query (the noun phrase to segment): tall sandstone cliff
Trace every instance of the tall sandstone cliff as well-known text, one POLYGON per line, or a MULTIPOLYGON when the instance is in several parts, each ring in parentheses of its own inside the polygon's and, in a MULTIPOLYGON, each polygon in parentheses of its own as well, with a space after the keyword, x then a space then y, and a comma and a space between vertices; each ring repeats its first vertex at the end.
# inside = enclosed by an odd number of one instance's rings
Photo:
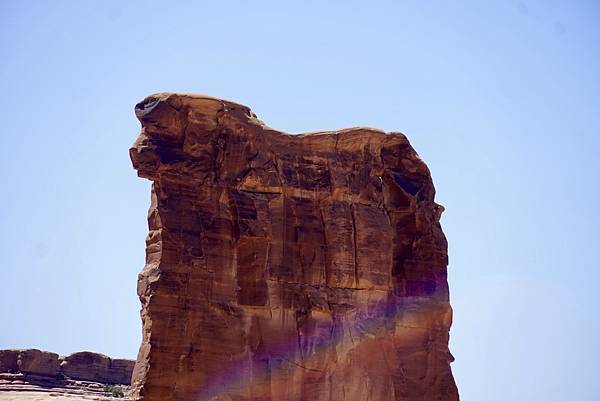
POLYGON ((246 106, 205 96, 162 93, 147 97, 134 108, 143 130, 129 152, 138 175, 153 181, 145 266, 139 276, 138 293, 142 303, 143 339, 133 377, 134 399, 149 401, 343 401, 458 401, 458 393, 451 373, 448 343, 451 318, 447 280, 447 243, 439 223, 442 207, 434 203, 434 189, 428 169, 403 135, 362 127, 292 136, 269 128, 246 106))

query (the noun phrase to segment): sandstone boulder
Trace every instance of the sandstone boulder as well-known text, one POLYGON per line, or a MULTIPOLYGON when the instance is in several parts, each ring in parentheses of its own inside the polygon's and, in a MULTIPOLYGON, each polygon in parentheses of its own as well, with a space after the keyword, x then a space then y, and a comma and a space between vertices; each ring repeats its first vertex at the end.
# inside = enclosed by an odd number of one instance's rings
POLYGON ((19 371, 25 374, 31 374, 43 376, 48 376, 55 377, 59 372, 59 355, 55 353, 37 350, 38 349, 30 349, 19 351, 17 363, 19 371))
POLYGON ((127 360, 112 359, 105 355, 89 352, 76 352, 64 358, 61 363, 61 371, 67 376, 75 379, 108 383, 130 384, 134 363, 133 361, 127 360))
POLYGON ((65 377, 72 379, 111 384, 121 384, 130 386, 132 374, 136 361, 124 359, 113 359, 101 354, 86 351, 74 353, 66 357, 60 357, 56 354, 35 349, 25 349, 23 350, 0 350, 0 373, 14 373, 55 378, 65 377))
POLYGON ((0 350, 0 372, 18 372, 18 366, 17 362, 18 360, 19 350, 0 350))
POLYGON ((110 368, 109 373, 106 377, 108 382, 112 383, 116 383, 130 385, 135 364, 135 361, 126 359, 111 359, 111 364, 110 368))
POLYGON ((103 382, 103 378, 110 367, 110 358, 104 355, 90 352, 77 352, 63 358, 63 359, 60 365, 61 371, 67 376, 76 379, 103 382))

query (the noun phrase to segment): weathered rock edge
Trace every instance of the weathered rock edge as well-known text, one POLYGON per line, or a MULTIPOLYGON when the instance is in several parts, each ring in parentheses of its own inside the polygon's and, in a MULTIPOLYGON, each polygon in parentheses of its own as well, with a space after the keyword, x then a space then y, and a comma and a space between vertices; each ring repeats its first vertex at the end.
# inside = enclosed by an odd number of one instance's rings
POLYGON ((459 400, 450 366, 453 358, 447 347, 452 314, 447 283, 447 243, 438 221, 444 208, 434 202, 435 192, 429 171, 403 134, 362 127, 292 136, 269 128, 246 106, 205 96, 162 93, 149 96, 134 108, 143 130, 129 152, 138 175, 153 181, 145 264, 138 281, 138 294, 142 303, 143 339, 133 376, 133 398, 148 401, 249 400, 373 401, 459 400))

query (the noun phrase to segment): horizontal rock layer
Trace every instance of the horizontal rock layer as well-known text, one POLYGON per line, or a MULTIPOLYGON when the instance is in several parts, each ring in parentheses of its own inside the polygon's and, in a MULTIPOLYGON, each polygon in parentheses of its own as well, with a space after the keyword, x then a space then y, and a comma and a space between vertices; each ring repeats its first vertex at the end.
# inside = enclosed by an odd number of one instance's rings
POLYGON ((439 223, 442 207, 433 202, 435 193, 429 171, 403 134, 363 128, 289 136, 265 126, 246 106, 203 96, 160 94, 150 96, 136 106, 136 113, 143 130, 129 153, 139 175, 153 181, 145 266, 138 279, 138 293, 142 303, 143 339, 133 377, 133 398, 140 400, 340 401, 367 400, 375 401, 458 400, 458 393, 451 373, 448 337, 451 320, 447 280, 447 244, 439 223))
POLYGON ((76 380, 68 378, 57 377, 41 376, 30 374, 25 375, 21 373, 0 373, 0 401, 69 401, 92 400, 102 401, 115 400, 115 396, 124 401, 129 400, 129 387, 125 385, 112 385, 108 386, 104 383, 97 382, 76 380))

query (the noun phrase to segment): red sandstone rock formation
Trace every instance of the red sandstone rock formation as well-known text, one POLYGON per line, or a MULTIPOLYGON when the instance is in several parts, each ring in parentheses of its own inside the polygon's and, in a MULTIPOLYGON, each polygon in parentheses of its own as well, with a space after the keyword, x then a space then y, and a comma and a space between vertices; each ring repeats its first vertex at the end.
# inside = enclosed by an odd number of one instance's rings
POLYGON ((89 352, 77 352, 63 358, 61 364, 61 372, 67 376, 75 379, 92 381, 106 383, 117 383, 130 385, 131 378, 134 365, 134 361, 123 359, 112 359, 105 355, 89 352))
POLYGON ((33 349, 23 350, 0 350, 0 373, 18 373, 28 376, 56 378, 57 377, 67 377, 72 379, 117 384, 130 385, 131 377, 135 362, 131 360, 121 359, 112 359, 105 355, 91 352, 77 352, 65 357, 61 357, 55 353, 33 349))
POLYGON ((113 359, 101 354, 89 352, 78 352, 62 358, 58 354, 32 349, 24 350, 0 350, 0 400, 12 401, 73 400, 110 400, 117 396, 128 401, 129 387, 134 361, 122 359, 113 359))
POLYGON ((138 292, 142 303, 143 339, 133 377, 134 399, 149 401, 235 400, 246 401, 406 401, 459 400, 451 372, 448 336, 452 316, 447 285, 447 244, 439 223, 442 207, 434 202, 434 189, 429 171, 403 134, 362 128, 290 136, 267 127, 245 106, 209 97, 163 93, 150 96, 136 106, 136 114, 142 125, 141 134, 129 152, 138 175, 153 181, 146 265, 139 277, 138 292))

